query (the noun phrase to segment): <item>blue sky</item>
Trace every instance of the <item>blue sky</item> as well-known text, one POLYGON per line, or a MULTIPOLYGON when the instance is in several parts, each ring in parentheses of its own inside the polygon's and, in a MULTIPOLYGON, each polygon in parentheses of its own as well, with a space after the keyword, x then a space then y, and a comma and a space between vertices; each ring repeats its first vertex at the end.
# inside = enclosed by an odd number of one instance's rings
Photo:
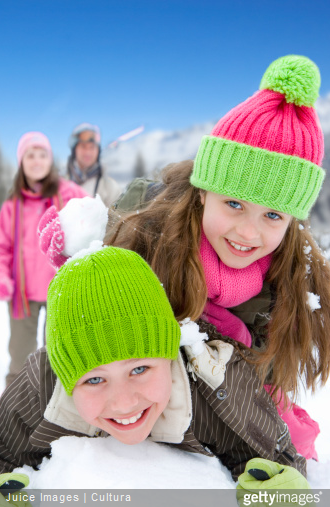
POLYGON ((158 129, 173 130, 219 118, 230 108, 256 91, 264 71, 272 60, 289 53, 303 54, 314 60, 320 68, 322 77, 321 95, 330 92, 330 3, 326 0, 275 1, 222 0, 87 0, 0 0, 0 144, 6 158, 14 163, 18 138, 27 130, 40 130, 49 136, 56 156, 63 159, 69 154, 67 142, 71 129, 84 120, 100 125, 104 145, 129 130, 144 124, 147 131, 158 129))

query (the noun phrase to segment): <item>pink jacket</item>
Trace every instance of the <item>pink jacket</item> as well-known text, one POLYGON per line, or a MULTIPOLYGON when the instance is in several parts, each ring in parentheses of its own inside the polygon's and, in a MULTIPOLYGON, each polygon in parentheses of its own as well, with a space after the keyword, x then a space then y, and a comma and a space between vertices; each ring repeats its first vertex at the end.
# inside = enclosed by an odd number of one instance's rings
MULTIPOLYGON (((41 251, 39 247, 39 239, 37 235, 37 228, 41 217, 51 204, 50 199, 23 193, 24 198, 23 205, 23 222, 24 226, 23 235, 23 258, 25 279, 26 295, 28 300, 37 301, 41 302, 46 301, 48 286, 55 273, 55 269, 50 265, 48 259, 41 251)), ((13 250, 11 236, 13 208, 13 200, 8 200, 3 203, 0 214, 0 276, 12 277, 13 250)), ((73 182, 60 178, 59 193, 62 199, 64 206, 71 198, 81 198, 88 195, 85 191, 73 182)))

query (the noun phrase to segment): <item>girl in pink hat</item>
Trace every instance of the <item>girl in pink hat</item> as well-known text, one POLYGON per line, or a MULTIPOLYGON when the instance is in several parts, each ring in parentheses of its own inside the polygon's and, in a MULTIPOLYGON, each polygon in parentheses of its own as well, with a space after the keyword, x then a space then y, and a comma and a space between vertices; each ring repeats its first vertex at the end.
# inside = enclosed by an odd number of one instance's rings
POLYGON ((14 379, 16 374, 20 371, 28 354, 36 350, 36 342, 38 319, 41 307, 46 305, 47 288, 55 272, 39 249, 37 231, 37 227, 41 216, 50 206, 55 205, 59 211, 72 197, 85 197, 86 193, 79 186, 60 178, 54 166, 51 146, 47 137, 40 132, 28 132, 21 137, 18 144, 17 153, 18 169, 8 199, 3 204, 0 214, 0 300, 8 301, 10 309, 10 322, 11 334, 9 344, 9 349, 11 360, 8 374, 6 380, 7 385, 14 379))
POLYGON ((273 396, 279 412, 289 427, 293 443, 301 454, 308 458, 317 458, 314 441, 319 431, 318 425, 295 403, 300 380, 310 389, 326 382, 330 371, 330 267, 310 234, 306 220, 321 188, 325 173, 321 166, 324 152, 323 134, 313 105, 318 97, 320 75, 317 66, 307 58, 290 54, 273 62, 265 72, 258 91, 220 119, 210 134, 202 139, 195 160, 173 165, 165 171, 162 191, 152 196, 146 208, 124 217, 119 203, 119 224, 109 235, 109 243, 135 250, 143 256, 161 279, 177 316, 199 319, 203 327, 213 325, 218 333, 229 337, 249 349, 249 359, 256 365, 261 381, 273 396))

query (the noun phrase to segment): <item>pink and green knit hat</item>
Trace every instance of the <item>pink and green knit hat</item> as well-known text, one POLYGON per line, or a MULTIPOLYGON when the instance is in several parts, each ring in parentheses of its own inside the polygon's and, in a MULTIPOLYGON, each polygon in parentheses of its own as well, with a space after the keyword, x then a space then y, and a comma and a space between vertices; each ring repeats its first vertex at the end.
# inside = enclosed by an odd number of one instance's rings
POLYGON ((290 55, 275 60, 267 69, 262 79, 259 91, 245 101, 234 108, 221 118, 209 135, 203 137, 194 163, 194 168, 190 180, 192 185, 202 189, 262 205, 291 215, 299 219, 306 219, 320 191, 325 174, 321 167, 324 151, 323 133, 315 110, 313 106, 318 96, 320 84, 320 75, 318 67, 309 59, 302 56, 290 55))

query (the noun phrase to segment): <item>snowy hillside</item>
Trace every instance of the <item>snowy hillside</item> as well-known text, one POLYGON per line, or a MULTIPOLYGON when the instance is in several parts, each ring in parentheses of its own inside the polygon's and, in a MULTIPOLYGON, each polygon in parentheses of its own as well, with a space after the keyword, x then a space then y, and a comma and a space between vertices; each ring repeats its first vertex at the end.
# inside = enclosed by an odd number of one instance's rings
POLYGON ((102 160, 109 173, 120 183, 124 185, 134 177, 138 160, 143 166, 145 175, 152 175, 170 163, 194 158, 202 136, 210 133, 213 127, 215 122, 209 122, 207 123, 193 126, 184 130, 176 131, 155 131, 141 135, 125 143, 121 143, 115 148, 104 149, 102 160))

